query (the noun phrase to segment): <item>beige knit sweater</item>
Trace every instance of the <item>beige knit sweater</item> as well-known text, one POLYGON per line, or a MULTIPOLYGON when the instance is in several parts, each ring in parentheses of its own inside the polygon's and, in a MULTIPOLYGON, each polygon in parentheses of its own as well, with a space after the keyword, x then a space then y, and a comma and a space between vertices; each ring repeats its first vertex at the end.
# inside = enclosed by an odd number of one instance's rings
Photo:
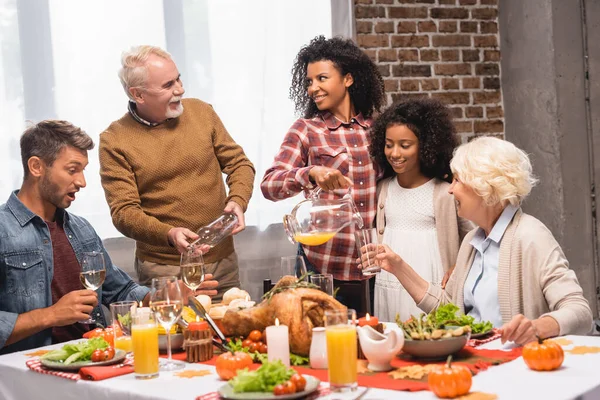
MULTIPOLYGON (((505 232, 500 245, 498 272, 498 296, 503 323, 509 322, 514 315, 521 314, 531 320, 546 316, 554 318, 560 326, 560 335, 573 334, 587 334, 591 330, 593 317, 587 300, 583 297, 583 293, 575 274, 570 268, 561 248, 545 225, 535 218, 524 213, 519 209, 505 232)), ((465 238, 460 248, 455 269, 444 290, 439 286, 430 284, 426 294, 418 305, 424 312, 429 312, 441 304, 453 301, 464 313, 464 285, 476 252, 470 242, 476 231, 472 230, 465 238)))
MULTIPOLYGON (((455 265, 459 248, 465 235, 474 228, 474 224, 467 220, 457 216, 456 207, 454 197, 447 192, 450 184, 436 178, 433 195, 434 213, 438 242, 439 251, 443 267, 445 272, 455 265)), ((378 242, 382 242, 385 226, 385 204, 390 182, 397 177, 396 176, 384 179, 378 183, 377 192, 377 199, 378 203, 376 219, 376 226, 378 234, 378 242)))
MULTIPOLYGON (((136 240, 136 255, 142 260, 179 266, 179 255, 176 249, 168 245, 167 232, 174 227, 185 227, 194 231, 218 217, 230 199, 246 209, 252 193, 255 171, 241 147, 235 143, 210 105, 197 99, 183 99, 184 111, 181 116, 154 127, 146 126, 138 122, 128 113, 110 125, 100 136, 99 156, 101 180, 115 227, 126 236, 136 240), (228 195, 225 189, 222 174, 227 174, 228 195)), ((233 240, 229 237, 205 255, 205 262, 214 262, 224 258, 233 252, 233 240)))

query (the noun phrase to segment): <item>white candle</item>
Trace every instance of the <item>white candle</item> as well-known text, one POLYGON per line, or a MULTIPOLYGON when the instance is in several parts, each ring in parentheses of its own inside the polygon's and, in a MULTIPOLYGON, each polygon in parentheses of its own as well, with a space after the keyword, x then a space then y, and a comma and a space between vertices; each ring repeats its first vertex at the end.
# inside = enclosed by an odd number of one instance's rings
POLYGON ((140 317, 140 321, 146 321, 146 322, 150 320, 151 311, 150 307, 144 307, 142 306, 142 302, 140 302, 139 306, 135 312, 138 316, 139 319, 140 317))
POLYGON ((289 334, 288 327, 284 325, 279 325, 279 321, 277 318, 274 325, 266 328, 268 356, 268 361, 281 360, 286 367, 290 367, 289 338, 289 334))

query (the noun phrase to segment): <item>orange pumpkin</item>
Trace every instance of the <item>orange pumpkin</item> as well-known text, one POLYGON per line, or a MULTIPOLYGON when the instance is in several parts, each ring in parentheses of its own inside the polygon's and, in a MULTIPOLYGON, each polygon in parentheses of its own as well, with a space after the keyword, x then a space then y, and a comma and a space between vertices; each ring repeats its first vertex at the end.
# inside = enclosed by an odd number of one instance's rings
POLYGON ((428 382, 430 390, 434 392, 439 398, 453 398, 467 394, 471 388, 472 382, 472 375, 469 369, 466 367, 458 365, 451 365, 452 356, 449 356, 446 364, 437 367, 430 372, 428 376, 428 382))
POLYGON ((249 354, 244 352, 239 351, 234 353, 230 352, 223 353, 217 358, 215 366, 216 366, 216 371, 218 375, 221 379, 226 380, 232 379, 236 375, 238 370, 246 368, 253 364, 252 359, 249 354))
POLYGON ((564 352, 561 346, 553 340, 543 340, 538 337, 538 340, 527 344, 524 346, 522 354, 524 360, 526 364, 530 369, 538 371, 547 371, 554 370, 560 367, 564 360, 564 352))

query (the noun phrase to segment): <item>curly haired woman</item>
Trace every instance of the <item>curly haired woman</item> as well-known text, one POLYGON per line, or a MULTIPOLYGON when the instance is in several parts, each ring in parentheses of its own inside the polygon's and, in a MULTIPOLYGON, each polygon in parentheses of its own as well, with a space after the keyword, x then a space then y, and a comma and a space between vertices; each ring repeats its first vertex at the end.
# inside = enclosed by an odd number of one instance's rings
MULTIPOLYGON (((371 227, 376 211, 376 181, 380 173, 370 158, 368 150, 368 130, 372 124, 371 115, 380 109, 385 100, 383 82, 376 66, 363 51, 350 40, 318 36, 298 52, 292 71, 291 99, 295 102, 296 111, 302 113, 304 118, 298 119, 289 130, 271 167, 266 172, 260 185, 265 198, 276 201, 290 197, 304 191, 305 195, 317 186, 325 190, 324 198, 341 196, 333 190, 353 187, 352 196, 367 227, 371 227)), ((331 240, 319 246, 299 246, 299 253, 305 256, 308 269, 322 273, 331 273, 337 281, 353 281, 366 291, 365 277, 347 261, 357 256, 352 227, 346 227, 331 240)), ((342 287, 337 297, 348 306, 363 312, 367 311, 364 304, 357 304, 356 290, 345 293, 342 287)))
MULTIPOLYGON (((385 178, 378 185, 378 204, 376 224, 380 243, 386 244, 394 251, 401 254, 423 279, 441 284, 443 275, 454 266, 461 241, 466 233, 474 227, 467 221, 457 217, 455 203, 448 190, 451 179, 450 160, 457 142, 455 131, 449 111, 443 103, 432 99, 416 99, 390 106, 376 121, 371 132, 370 154, 384 172, 385 178)), ((421 312, 410 295, 393 275, 382 270, 377 276, 375 286, 375 315, 386 321, 393 321, 397 314, 403 321, 421 312)))
POLYGON ((409 263, 385 245, 380 246, 376 258, 383 269, 393 274, 407 290, 423 311, 428 312, 445 303, 452 302, 477 320, 489 320, 502 333, 502 342, 510 341, 521 345, 540 338, 571 334, 588 334, 592 327, 592 313, 574 272, 569 265, 559 244, 545 225, 534 217, 523 212, 520 206, 536 182, 528 155, 511 143, 493 137, 482 137, 460 146, 456 151, 451 163, 454 179, 448 191, 456 200, 459 215, 475 223, 478 227, 467 234, 461 245, 454 270, 444 288, 419 276, 409 263))

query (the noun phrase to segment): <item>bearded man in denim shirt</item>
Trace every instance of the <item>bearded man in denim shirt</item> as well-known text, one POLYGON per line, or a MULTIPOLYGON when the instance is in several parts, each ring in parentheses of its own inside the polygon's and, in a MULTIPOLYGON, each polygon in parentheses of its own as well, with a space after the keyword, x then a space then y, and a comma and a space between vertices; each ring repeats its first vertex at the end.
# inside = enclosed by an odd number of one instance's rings
MULTIPOLYGON (((125 273, 113 265, 98 235, 86 220, 65 211, 75 199, 76 193, 86 185, 83 171, 88 163, 87 152, 94 147, 92 139, 79 128, 65 121, 43 121, 26 130, 21 138, 21 154, 24 170, 24 179, 21 189, 12 193, 6 203, 0 206, 0 354, 29 349, 78 338, 94 326, 78 323, 91 315, 105 327, 106 321, 100 306, 123 300, 143 301, 147 306, 149 299, 149 290, 137 284, 125 273), (79 279, 80 265, 83 252, 102 252, 105 258, 106 276, 103 286, 96 291, 83 289, 79 279)), ((199 292, 210 295, 216 295, 216 280, 204 283, 199 292)))

